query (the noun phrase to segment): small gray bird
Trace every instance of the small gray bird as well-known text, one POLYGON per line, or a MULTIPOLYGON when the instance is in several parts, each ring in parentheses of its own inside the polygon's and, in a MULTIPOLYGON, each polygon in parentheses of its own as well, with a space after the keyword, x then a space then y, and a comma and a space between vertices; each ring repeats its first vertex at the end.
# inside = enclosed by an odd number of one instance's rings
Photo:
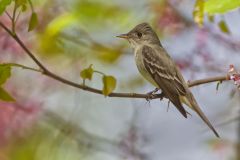
POLYGON ((127 39, 134 50, 135 59, 137 67, 140 73, 152 84, 157 88, 161 90, 165 97, 169 99, 172 102, 185 118, 187 118, 187 112, 182 105, 185 104, 195 111, 214 133, 218 137, 219 137, 218 133, 211 124, 207 117, 204 114, 197 103, 193 95, 189 89, 187 84, 182 75, 179 69, 175 63, 165 49, 163 48, 157 35, 153 30, 150 25, 146 23, 143 23, 138 25, 126 34, 122 34, 116 37, 118 37, 127 39))

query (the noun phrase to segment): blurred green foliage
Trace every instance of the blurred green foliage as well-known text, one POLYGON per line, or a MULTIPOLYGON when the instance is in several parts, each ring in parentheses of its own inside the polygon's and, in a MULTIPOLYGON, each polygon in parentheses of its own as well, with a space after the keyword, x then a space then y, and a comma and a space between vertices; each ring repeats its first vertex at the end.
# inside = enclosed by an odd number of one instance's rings
MULTIPOLYGON (((31 132, 30 133, 29 132, 27 137, 17 138, 19 139, 13 139, 10 146, 9 145, 8 154, 9 160, 43 160, 41 159, 48 160, 54 160, 52 159, 61 160, 67 160, 67 159, 71 160, 76 159, 81 160, 84 153, 83 150, 79 153, 79 147, 80 147, 76 141, 72 139, 71 135, 65 134, 61 130, 60 128, 56 128, 50 125, 47 125, 43 123, 40 124, 37 124, 33 127, 31 132)), ((51 122, 47 122, 45 123, 50 123, 51 125, 51 122)))
POLYGON ((11 4, 12 0, 1 0, 0 3, 0 15, 5 11, 7 6, 11 4))
POLYGON ((199 23, 200 28, 203 24, 204 16, 204 0, 196 0, 195 7, 194 6, 193 16, 194 20, 198 25, 199 23))
MULTIPOLYGON (((80 1, 76 1, 70 5, 71 10, 66 10, 56 15, 51 21, 46 24, 45 29, 38 34, 39 46, 40 53, 44 53, 48 55, 64 54, 68 54, 68 56, 74 55, 74 59, 77 56, 81 57, 87 55, 100 61, 108 63, 112 63, 116 61, 123 53, 124 46, 121 44, 112 44, 110 41, 109 44, 101 42, 95 39, 95 34, 99 34, 103 30, 107 31, 113 28, 108 28, 110 23, 114 26, 117 22, 126 21, 130 16, 130 11, 123 8, 115 4, 106 3, 102 3, 98 1, 92 1, 82 0, 80 1), (73 52, 72 54, 69 49, 70 47, 73 52)), ((45 14, 51 14, 46 11, 45 14)))
MULTIPOLYGON (((228 12, 232 10, 240 7, 240 1, 238 0, 220 0, 222 1, 216 0, 209 0, 205 1, 203 0, 196 0, 194 9, 193 14, 194 21, 200 26, 202 26, 204 21, 204 13, 207 14, 208 14, 208 18, 210 22, 213 22, 214 20, 214 15, 218 14, 222 14, 228 12)), ((219 27, 222 32, 225 33, 229 34, 230 32, 226 23, 224 20, 221 20, 218 24, 219 27)))
POLYGON ((99 29, 106 26, 106 23, 110 22, 113 24, 124 21, 127 19, 129 19, 130 11, 125 9, 122 7, 108 3, 109 2, 103 3, 96 0, 89 1, 87 0, 80 0, 82 1, 77 1, 74 5, 73 13, 75 13, 81 23, 82 24, 90 29, 99 29))
POLYGON ((204 4, 204 12, 210 14, 222 14, 237 8, 240 7, 240 1, 238 0, 207 0, 204 4))

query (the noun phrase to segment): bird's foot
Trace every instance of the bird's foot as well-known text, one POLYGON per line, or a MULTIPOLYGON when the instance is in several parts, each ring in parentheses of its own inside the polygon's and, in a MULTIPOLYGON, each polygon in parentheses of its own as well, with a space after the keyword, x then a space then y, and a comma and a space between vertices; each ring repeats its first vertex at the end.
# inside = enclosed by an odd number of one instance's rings
POLYGON ((158 90, 160 89, 156 88, 152 91, 147 93, 148 94, 153 94, 157 92, 158 92, 158 90))
POLYGON ((170 106, 170 100, 168 102, 167 111, 168 113, 170 106))
POLYGON ((160 89, 156 88, 152 91, 147 93, 147 95, 146 100, 149 101, 152 99, 154 99, 155 95, 156 97, 155 93, 159 91, 158 90, 160 89))

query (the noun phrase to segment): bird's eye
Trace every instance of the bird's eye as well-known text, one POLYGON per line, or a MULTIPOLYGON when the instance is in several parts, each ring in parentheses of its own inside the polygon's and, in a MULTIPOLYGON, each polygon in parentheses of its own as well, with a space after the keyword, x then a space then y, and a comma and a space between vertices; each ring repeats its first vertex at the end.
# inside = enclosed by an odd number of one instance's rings
POLYGON ((138 38, 141 38, 142 37, 142 33, 138 32, 137 33, 138 38))

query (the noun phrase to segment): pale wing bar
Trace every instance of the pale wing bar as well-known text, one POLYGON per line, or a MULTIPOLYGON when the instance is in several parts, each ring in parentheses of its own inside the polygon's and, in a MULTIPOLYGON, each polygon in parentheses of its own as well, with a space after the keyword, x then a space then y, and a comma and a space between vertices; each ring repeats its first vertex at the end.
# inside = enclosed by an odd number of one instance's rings
POLYGON ((180 101, 179 96, 179 95, 184 94, 182 95, 186 94, 185 87, 180 85, 182 84, 178 82, 176 75, 176 73, 172 73, 172 71, 168 71, 167 69, 172 67, 167 66, 167 63, 160 60, 159 53, 154 53, 155 51, 149 47, 148 46, 144 46, 142 50, 143 58, 143 62, 146 69, 150 74, 155 81, 159 86, 159 87, 167 97, 177 108, 182 114, 185 117, 187 117, 187 114, 180 101))

